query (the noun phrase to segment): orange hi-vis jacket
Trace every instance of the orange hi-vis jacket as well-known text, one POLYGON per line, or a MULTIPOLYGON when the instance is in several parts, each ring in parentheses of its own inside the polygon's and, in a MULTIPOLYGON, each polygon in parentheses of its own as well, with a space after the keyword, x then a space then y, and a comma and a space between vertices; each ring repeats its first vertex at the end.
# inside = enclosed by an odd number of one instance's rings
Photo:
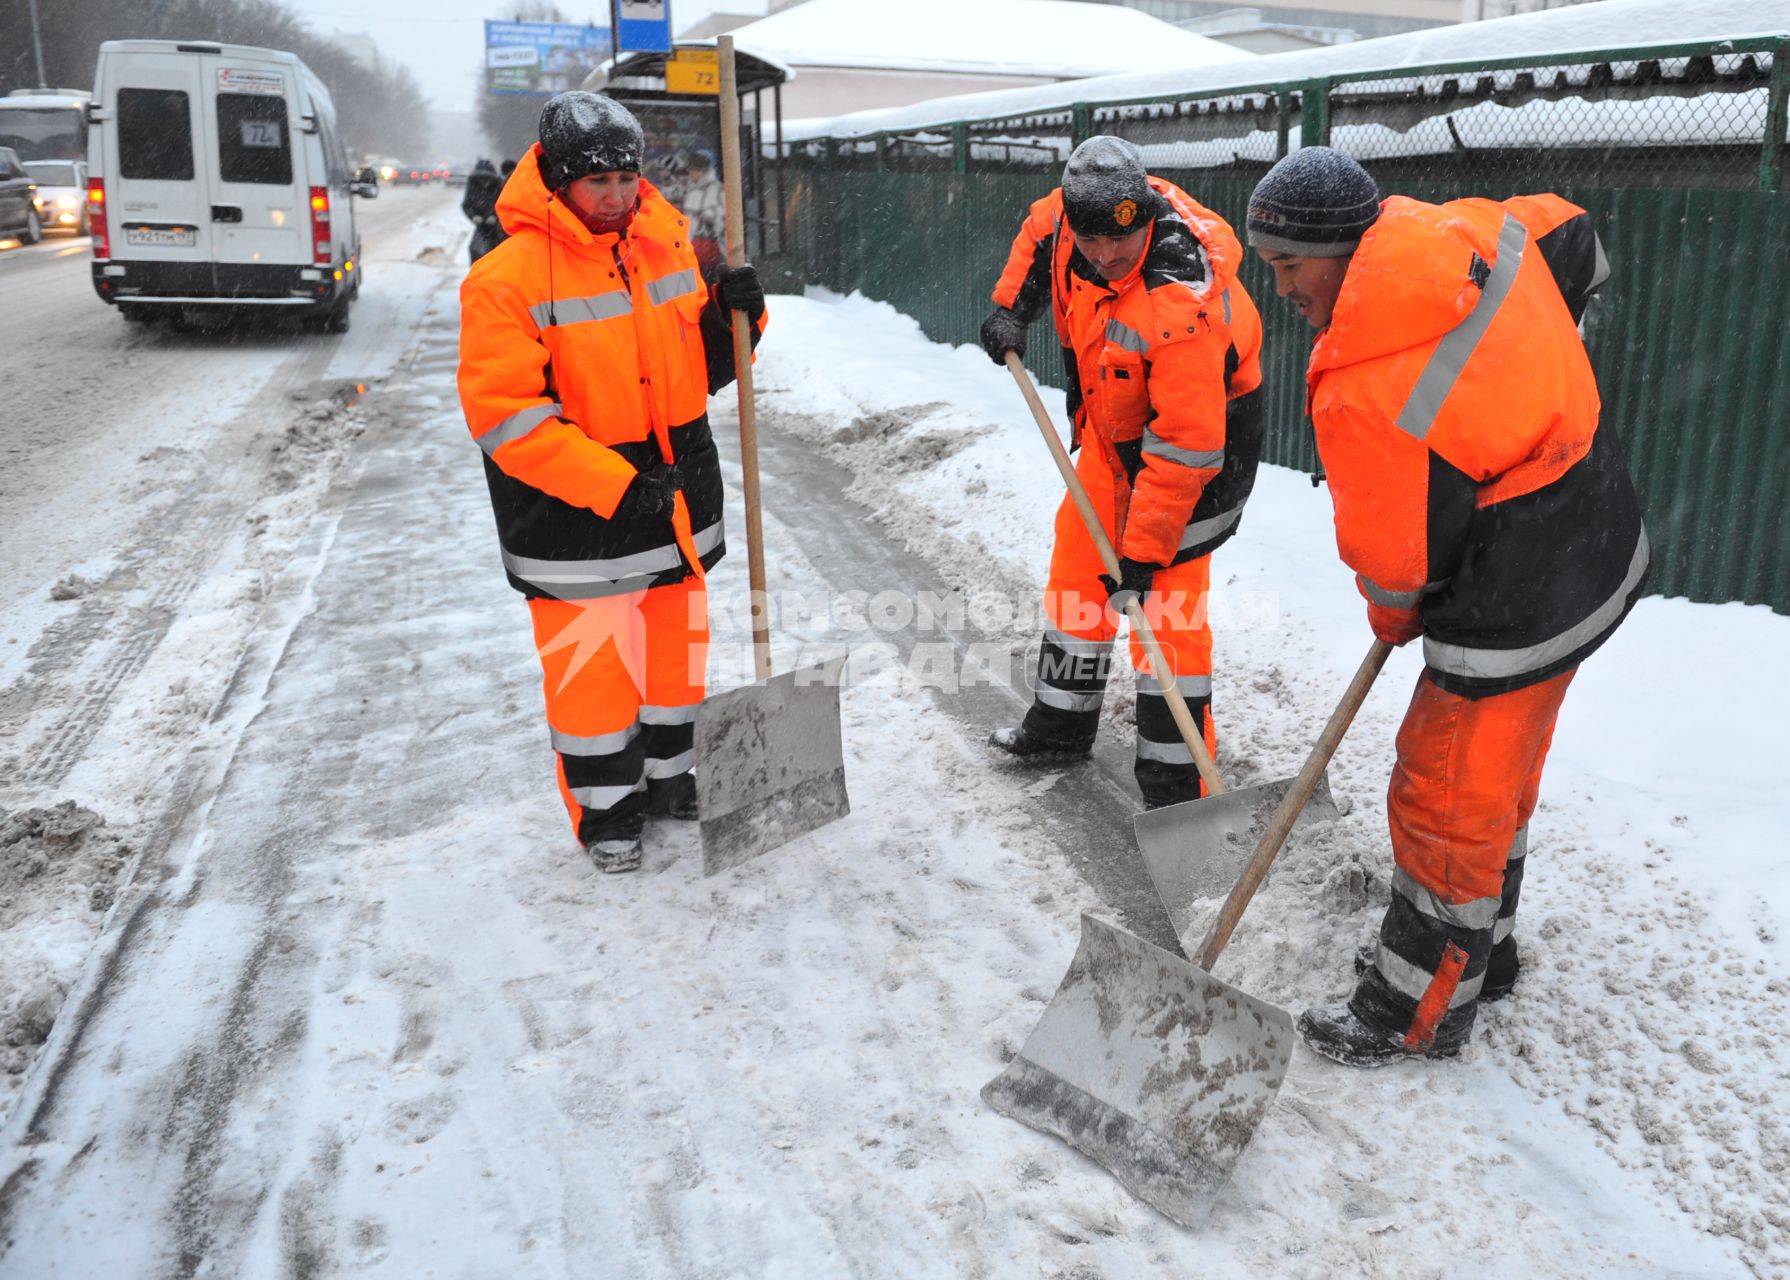
POLYGON ((1611 634, 1641 593, 1649 562, 1648 542, 1616 432, 1600 428, 1601 400, 1576 321, 1609 269, 1584 211, 1553 195, 1494 201, 1467 198, 1438 206, 1391 196, 1350 261, 1329 326, 1315 343, 1308 369, 1309 410, 1333 498, 1339 551, 1368 600, 1420 620, 1429 675, 1448 691, 1474 698, 1536 684, 1575 666, 1611 634))
POLYGON ((992 298, 1030 324, 1049 302, 1070 378, 1069 402, 1078 441, 1091 435, 1102 458, 1113 471, 1121 556, 1158 565, 1180 564, 1209 553, 1234 533, 1255 478, 1262 442, 1260 313, 1236 276, 1243 249, 1229 225, 1165 179, 1148 179, 1159 200, 1144 257, 1126 278, 1108 283, 1077 250, 1064 218, 1061 188, 1031 205, 992 298))
POLYGON ((497 213, 510 237, 474 264, 461 287, 462 316, 459 388, 465 418, 483 457, 506 571, 513 586, 532 598, 591 599, 675 583, 704 572, 724 555, 721 473, 706 414, 708 396, 734 377, 728 319, 710 304, 683 216, 643 179, 638 211, 624 232, 594 235, 568 207, 550 196, 539 172, 539 144, 521 160, 498 199, 497 213), (612 518, 637 471, 675 462, 682 486, 672 522, 612 518))

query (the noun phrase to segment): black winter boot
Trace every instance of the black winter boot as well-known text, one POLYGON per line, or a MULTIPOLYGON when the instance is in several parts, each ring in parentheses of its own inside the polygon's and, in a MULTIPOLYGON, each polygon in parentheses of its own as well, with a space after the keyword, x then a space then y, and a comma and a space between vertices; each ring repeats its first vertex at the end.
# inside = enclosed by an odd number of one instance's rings
POLYGON ((587 854, 598 871, 609 874, 631 871, 639 867, 643 856, 642 838, 636 836, 593 840, 585 846, 587 854))
POLYGON ((988 740, 990 744, 1011 755, 1024 759, 1049 759, 1082 758, 1091 754, 1092 740, 1060 740, 1047 738, 1023 724, 1016 727, 1005 727, 994 730, 988 740))
POLYGON ((1428 1049, 1408 1048, 1403 1033, 1380 1030, 1362 1019, 1348 1002, 1307 1009, 1298 1020, 1298 1030, 1308 1045, 1318 1054, 1344 1065, 1370 1067, 1410 1058, 1445 1058, 1457 1056, 1468 1040, 1476 1011, 1472 1004, 1451 1011, 1441 1019, 1428 1049))

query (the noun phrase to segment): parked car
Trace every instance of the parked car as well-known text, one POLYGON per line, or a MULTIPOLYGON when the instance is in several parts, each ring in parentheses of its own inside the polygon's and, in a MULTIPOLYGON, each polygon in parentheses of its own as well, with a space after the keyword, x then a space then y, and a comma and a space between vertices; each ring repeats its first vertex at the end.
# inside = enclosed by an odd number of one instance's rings
POLYGON ((88 187, 86 162, 62 160, 23 161, 25 169, 36 182, 39 217, 44 231, 65 231, 75 236, 88 235, 88 187))
POLYGON ((335 332, 345 331, 360 284, 360 244, 351 197, 372 195, 365 172, 351 172, 328 91, 307 66, 291 52, 202 41, 121 40, 100 45, 91 115, 89 154, 93 285, 128 320, 144 320, 194 307, 291 311, 335 332))
POLYGON ((37 186, 11 147, 0 147, 0 237, 16 237, 25 244, 35 244, 41 236, 42 225, 37 206, 37 186))

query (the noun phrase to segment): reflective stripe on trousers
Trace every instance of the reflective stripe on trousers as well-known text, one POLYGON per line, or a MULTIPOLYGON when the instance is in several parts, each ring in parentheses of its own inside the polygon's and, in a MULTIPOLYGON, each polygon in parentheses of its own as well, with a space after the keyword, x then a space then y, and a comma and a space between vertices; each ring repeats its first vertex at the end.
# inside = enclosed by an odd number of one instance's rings
POLYGON ((547 716, 561 794, 580 842, 637 835, 643 821, 643 797, 649 783, 686 773, 693 763, 694 718, 703 693, 707 653, 706 595, 702 582, 691 580, 650 590, 574 602, 549 599, 529 600, 536 645, 542 663, 547 716))
POLYGON ((1069 712, 1097 711, 1101 706, 1110 669, 1111 639, 1081 639, 1053 629, 1045 632, 1042 638, 1034 688, 1035 702, 1055 710, 1069 712))
MULTIPOLYGON (((1065 671, 1039 679, 1026 725, 1046 737, 1093 739, 1098 727, 1110 647, 1118 629, 1118 618, 1107 604, 1100 559, 1072 501, 1065 498, 1058 513, 1044 608, 1052 630, 1046 633, 1045 653, 1059 655, 1065 671)), ((1212 641, 1205 602, 1209 586, 1210 560, 1204 556, 1155 572, 1146 610, 1209 749, 1215 749, 1215 735, 1209 711, 1212 641)), ((1139 677, 1135 774, 1147 802, 1161 804, 1200 797, 1199 774, 1162 697, 1152 693, 1151 677, 1139 677)), ((1111 475, 1086 451, 1077 468, 1097 510, 1112 509, 1111 475)), ((1140 640, 1134 634, 1129 642, 1134 670, 1147 665, 1140 640)))
MULTIPOLYGON (((1140 760, 1196 768, 1192 752, 1179 730, 1168 704, 1153 676, 1141 672, 1137 678, 1137 755, 1140 760)), ((1196 709, 1209 706, 1211 695, 1211 675, 1203 674, 1177 677, 1175 687, 1194 715, 1196 725, 1202 720, 1196 709)), ((1211 738, 1210 724, 1203 725, 1203 737, 1211 738)), ((1207 740, 1208 751, 1214 744, 1207 740)))
POLYGON ((1513 934, 1521 886, 1526 863, 1527 843, 1527 825, 1516 830, 1506 862, 1500 909, 1493 933, 1494 945, 1513 934))
POLYGON ((1526 688, 1481 699, 1466 699, 1442 689, 1421 675, 1397 739, 1398 756, 1388 794, 1388 812, 1396 869, 1371 973, 1363 978, 1351 1007, 1401 1028, 1416 1017, 1452 947, 1466 956, 1445 1006, 1458 1009, 1478 998, 1492 945, 1512 929, 1527 842, 1526 829, 1538 799, 1541 776, 1557 715, 1573 671, 1526 688))

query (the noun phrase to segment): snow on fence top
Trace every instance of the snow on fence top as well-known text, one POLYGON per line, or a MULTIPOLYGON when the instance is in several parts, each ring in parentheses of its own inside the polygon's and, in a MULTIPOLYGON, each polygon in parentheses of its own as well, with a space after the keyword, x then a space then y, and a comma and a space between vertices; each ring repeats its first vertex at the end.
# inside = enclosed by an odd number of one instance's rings
MULTIPOLYGON (((1526 57, 1570 61, 1573 54, 1638 46, 1764 36, 1790 31, 1790 0, 1607 0, 1601 3, 1415 32, 1303 52, 1272 55, 1247 62, 1097 77, 1070 82, 938 99, 905 107, 864 111, 827 119, 785 121, 783 135, 786 142, 934 129, 962 121, 990 121, 1061 114, 1065 122, 1074 104, 1131 103, 1240 91, 1379 70, 1395 77, 1397 69, 1526 57)), ((1577 67, 1561 66, 1566 88, 1589 85, 1590 70, 1581 58, 1577 67)), ((1495 88, 1511 88, 1522 71, 1491 71, 1495 88)), ((1608 129, 1608 123, 1590 122, 1587 138, 1608 129)), ((1730 122, 1717 126, 1725 134, 1738 127, 1730 122)))
MULTIPOLYGON (((1332 98, 1333 121, 1329 143, 1363 162, 1449 153, 1679 146, 1712 147, 1758 146, 1767 125, 1769 89, 1763 88, 1597 101, 1579 99, 1465 103, 1423 117, 1387 120, 1373 107, 1351 108, 1346 97, 1332 98), (1375 114, 1373 119, 1347 120, 1349 110, 1375 114)), ((1116 133, 1138 144, 1148 166, 1155 170, 1217 168, 1248 160, 1270 165, 1279 155, 1279 131, 1271 124, 1273 109, 1238 99, 1223 104, 1229 111, 1151 118, 1142 107, 1115 108, 1095 120, 1095 131, 1116 133)), ((968 143, 968 161, 1056 167, 1065 161, 1074 145, 1070 118, 1065 114, 1032 133, 1007 129, 976 133, 968 143)), ((951 134, 924 130, 899 138, 906 155, 929 155, 942 162, 951 158, 951 134)), ((841 142, 835 154, 873 154, 876 141, 859 139, 841 142)), ((1740 58, 1714 58, 1716 74, 1732 75, 1740 58)))
POLYGON ((1257 62, 1256 56, 1212 39, 1189 32, 1134 9, 1057 0, 905 0, 900 4, 867 4, 860 0, 809 0, 805 3, 744 26, 733 33, 739 45, 762 50, 790 65, 1074 78, 1141 70, 1168 70, 1257 62))

